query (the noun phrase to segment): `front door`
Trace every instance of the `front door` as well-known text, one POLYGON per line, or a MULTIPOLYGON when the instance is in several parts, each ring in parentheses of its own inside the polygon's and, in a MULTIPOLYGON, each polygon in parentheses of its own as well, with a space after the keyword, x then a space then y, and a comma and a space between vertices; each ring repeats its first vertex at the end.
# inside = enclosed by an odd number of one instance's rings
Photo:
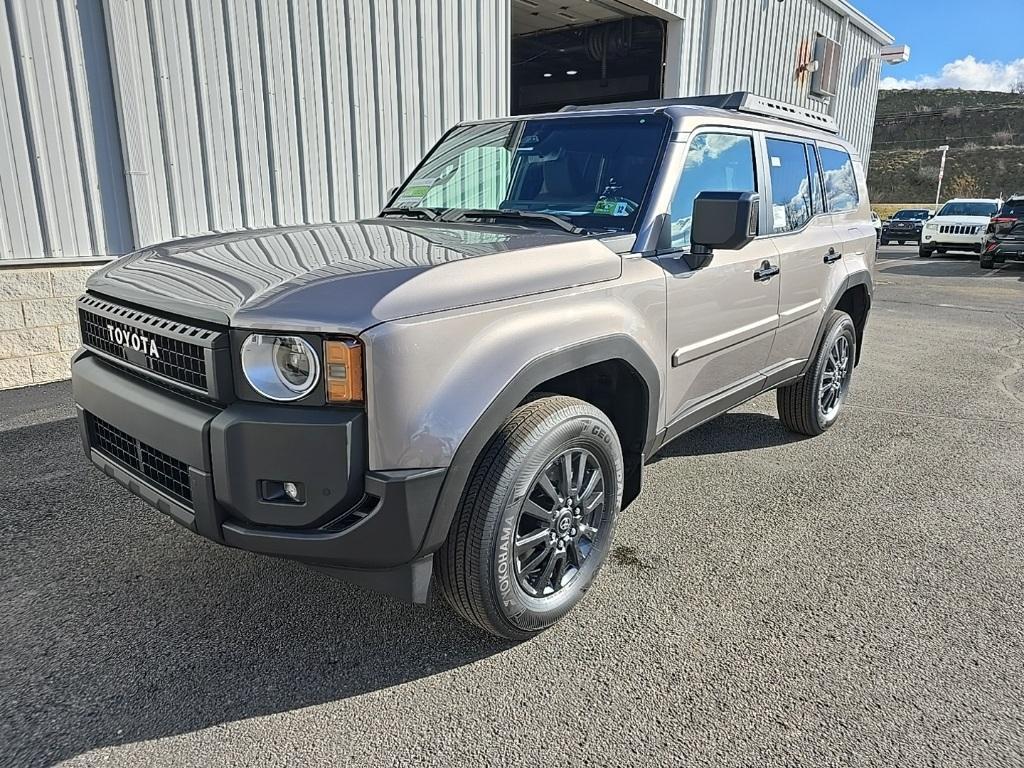
POLYGON ((673 252, 658 257, 667 275, 667 349, 668 353, 667 418, 670 425, 689 426, 759 392, 778 323, 779 282, 777 250, 770 239, 757 239, 738 251, 716 250, 710 264, 700 269, 690 269, 682 255, 689 251, 693 200, 702 191, 758 191, 758 164, 753 133, 721 128, 692 136, 671 208, 673 252))

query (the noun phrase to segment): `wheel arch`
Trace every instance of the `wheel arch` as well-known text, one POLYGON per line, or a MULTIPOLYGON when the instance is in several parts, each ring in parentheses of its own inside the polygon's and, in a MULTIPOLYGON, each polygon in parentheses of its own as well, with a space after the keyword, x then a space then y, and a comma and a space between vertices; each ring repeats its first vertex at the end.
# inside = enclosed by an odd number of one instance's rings
POLYGON ((822 319, 809 358, 801 374, 806 374, 813 362, 813 351, 817 349, 825 332, 829 318, 834 310, 841 310, 850 315, 856 330, 856 354, 854 364, 859 365, 863 344, 862 344, 873 297, 873 278, 869 270, 859 270, 848 275, 840 289, 836 291, 822 319))
MULTIPOLYGON (((586 383, 595 381, 591 376, 621 376, 631 395, 641 395, 642 405, 631 406, 624 403, 608 414, 618 432, 619 424, 630 427, 622 447, 635 464, 635 476, 626 478, 623 507, 630 492, 633 499, 639 490, 639 476, 644 458, 653 447, 657 433, 658 412, 661 400, 661 386, 657 366, 636 341, 622 333, 568 346, 532 361, 521 370, 492 401, 465 436, 456 450, 441 487, 421 550, 423 554, 435 551, 447 537, 458 504, 473 467, 487 444, 511 412, 532 396, 547 392, 578 397, 601 408, 599 404, 586 396, 586 383)), ((599 385, 597 399, 601 400, 599 385)))

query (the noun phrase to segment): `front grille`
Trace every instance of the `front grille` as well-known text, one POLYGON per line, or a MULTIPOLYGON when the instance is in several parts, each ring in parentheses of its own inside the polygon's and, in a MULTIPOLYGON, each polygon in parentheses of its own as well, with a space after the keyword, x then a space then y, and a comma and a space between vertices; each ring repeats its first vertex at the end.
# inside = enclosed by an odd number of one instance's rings
POLYGON ((187 505, 191 505, 192 497, 188 465, 144 443, 92 414, 88 414, 88 420, 91 446, 125 468, 146 479, 166 493, 187 505))
POLYGON ((975 235, 980 233, 982 227, 978 225, 941 225, 939 230, 941 234, 966 235, 975 235))
POLYGON ((90 296, 85 296, 78 303, 82 341, 85 346, 159 378, 181 385, 194 392, 216 398, 219 392, 228 391, 227 381, 215 388, 209 367, 215 355, 226 353, 227 339, 224 332, 194 326, 121 306, 90 296))

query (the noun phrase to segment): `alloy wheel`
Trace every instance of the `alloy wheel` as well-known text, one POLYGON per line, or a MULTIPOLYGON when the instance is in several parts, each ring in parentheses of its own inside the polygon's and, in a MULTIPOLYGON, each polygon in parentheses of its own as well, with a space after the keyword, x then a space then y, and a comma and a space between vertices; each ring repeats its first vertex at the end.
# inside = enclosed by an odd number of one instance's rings
POLYGON ((538 475, 525 499, 516 521, 514 568, 517 584, 530 597, 549 597, 570 584, 577 576, 595 546, 605 507, 605 483, 602 469, 593 454, 583 448, 574 448, 563 452, 551 460, 538 475))
POLYGON ((850 364, 850 354, 851 346, 849 340, 846 336, 839 336, 830 351, 824 367, 819 385, 818 400, 820 414, 826 421, 834 418, 846 396, 853 368, 850 364))

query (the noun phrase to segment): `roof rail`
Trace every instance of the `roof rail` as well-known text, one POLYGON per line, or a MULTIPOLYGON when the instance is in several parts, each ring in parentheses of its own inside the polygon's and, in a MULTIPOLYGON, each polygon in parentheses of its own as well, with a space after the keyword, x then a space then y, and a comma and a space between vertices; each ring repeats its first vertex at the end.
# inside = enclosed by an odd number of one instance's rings
POLYGON ((738 91, 730 93, 666 99, 579 106, 569 105, 562 108, 560 112, 590 111, 631 108, 658 108, 674 106, 701 106, 735 111, 769 117, 816 128, 834 134, 839 132, 834 118, 830 115, 783 102, 770 99, 748 92, 738 91))

